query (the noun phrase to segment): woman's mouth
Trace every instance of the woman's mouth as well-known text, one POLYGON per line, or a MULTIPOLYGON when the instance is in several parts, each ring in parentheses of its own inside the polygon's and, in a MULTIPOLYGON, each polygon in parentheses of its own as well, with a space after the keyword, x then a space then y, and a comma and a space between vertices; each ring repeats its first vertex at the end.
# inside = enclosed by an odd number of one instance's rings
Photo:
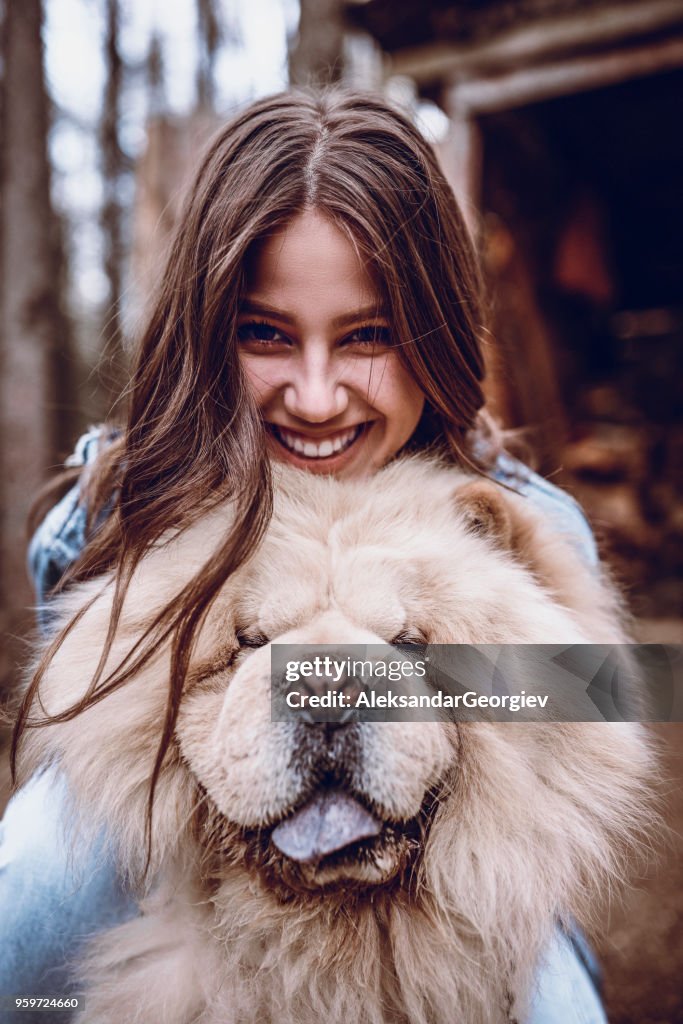
POLYGON ((349 450, 365 432, 370 423, 366 422, 332 433, 328 436, 315 439, 272 423, 267 424, 272 435, 287 452, 297 458, 310 461, 327 460, 340 456, 349 450))

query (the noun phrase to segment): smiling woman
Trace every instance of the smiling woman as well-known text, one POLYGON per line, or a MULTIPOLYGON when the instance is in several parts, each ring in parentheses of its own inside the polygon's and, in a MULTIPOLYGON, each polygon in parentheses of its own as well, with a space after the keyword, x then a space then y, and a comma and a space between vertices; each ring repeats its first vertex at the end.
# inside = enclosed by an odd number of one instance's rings
MULTIPOLYGON (((405 452, 436 451, 446 467, 468 467, 520 491, 590 564, 596 559, 590 530, 572 501, 503 453, 483 406, 483 315, 478 265, 457 204, 429 146, 406 118, 375 97, 333 91, 322 95, 284 94, 250 105, 220 131, 205 156, 190 192, 148 322, 139 339, 124 421, 111 430, 96 431, 81 442, 74 462, 88 466, 81 479, 49 513, 30 548, 40 603, 57 590, 110 573, 110 600, 86 683, 72 703, 45 717, 42 688, 53 666, 73 646, 82 608, 63 620, 36 668, 18 716, 12 755, 20 765, 28 731, 68 722, 94 758, 103 752, 88 731, 95 715, 125 701, 131 687, 168 651, 160 704, 154 706, 151 750, 140 753, 143 774, 131 776, 146 815, 147 868, 151 866, 155 821, 175 806, 164 798, 168 768, 179 761, 178 739, 197 640, 221 593, 261 551, 272 512, 271 462, 286 462, 312 473, 350 478, 348 496, 364 480, 405 452), (154 580, 143 603, 149 614, 129 656, 119 657, 127 593, 144 559, 156 552, 155 573, 174 571, 166 541, 197 527, 196 559, 183 564, 183 587, 169 596, 154 580), (227 504, 231 518, 209 548, 199 518, 227 504)), ((0 902, 14 911, 0 916, 9 946, 27 950, 20 974, 24 991, 70 990, 69 968, 86 933, 131 914, 130 900, 118 882, 107 842, 87 854, 76 842, 70 857, 59 842, 67 798, 60 778, 47 773, 29 783, 10 804, 12 870, 0 875, 0 902), (20 822, 41 820, 40 844, 29 829, 20 822), (32 943, 39 920, 43 942, 32 943)), ((536 1014, 533 1022, 570 1021, 577 1006, 584 1020, 603 1021, 589 977, 566 940, 555 944, 573 995, 560 1003, 558 1016, 536 1014)), ((262 616, 236 626, 234 641, 239 654, 268 642, 268 625, 262 616)), ((15 991, 17 960, 0 964, 2 992, 15 991)), ((425 504, 450 522, 452 510, 429 492, 425 504)), ((242 720, 229 734, 242 743, 250 738, 242 720)), ((292 502, 302 518, 308 513, 305 496, 292 502)), ((244 780, 245 800, 254 798, 253 779, 244 780)), ((406 625, 397 621, 391 636, 405 637, 406 625)), ((273 594, 263 605, 282 606, 282 594, 273 594)), ((554 987, 540 969, 539 991, 554 987)), ((307 568, 304 585, 323 585, 307 568)), ((433 592, 416 583, 414 600, 433 592)), ((320 1012, 316 1019, 359 1019, 320 1012)), ((293 474, 325 490, 327 482, 293 474)), ((478 529, 488 517, 484 502, 478 529)), ((88 585, 99 594, 101 578, 88 585)))
POLYGON ((349 476, 376 471, 404 446, 413 435, 424 409, 425 395, 401 361, 384 309, 384 299, 350 238, 328 218, 310 208, 297 216, 285 229, 259 243, 249 264, 246 295, 238 321, 240 360, 268 431, 268 448, 274 458, 315 472, 349 476))

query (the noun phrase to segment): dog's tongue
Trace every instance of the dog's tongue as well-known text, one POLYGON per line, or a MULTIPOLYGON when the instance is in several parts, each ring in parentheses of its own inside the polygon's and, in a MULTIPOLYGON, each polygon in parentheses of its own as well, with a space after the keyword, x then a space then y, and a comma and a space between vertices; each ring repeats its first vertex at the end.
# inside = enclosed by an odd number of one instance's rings
POLYGON ((274 844, 285 856, 302 863, 314 862, 355 842, 378 835, 383 824, 350 795, 340 790, 326 790, 317 794, 291 817, 280 823, 274 830, 271 837, 274 844))

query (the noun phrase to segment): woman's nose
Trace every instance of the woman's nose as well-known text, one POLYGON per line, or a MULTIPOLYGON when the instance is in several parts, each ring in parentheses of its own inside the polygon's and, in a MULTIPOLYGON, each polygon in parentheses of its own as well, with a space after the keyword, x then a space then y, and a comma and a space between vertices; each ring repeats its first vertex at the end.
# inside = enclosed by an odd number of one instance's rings
POLYGON ((302 363, 294 371, 284 390, 284 405, 289 414, 310 422, 323 422, 339 416, 346 410, 349 398, 346 386, 333 372, 329 361, 311 363, 302 363))

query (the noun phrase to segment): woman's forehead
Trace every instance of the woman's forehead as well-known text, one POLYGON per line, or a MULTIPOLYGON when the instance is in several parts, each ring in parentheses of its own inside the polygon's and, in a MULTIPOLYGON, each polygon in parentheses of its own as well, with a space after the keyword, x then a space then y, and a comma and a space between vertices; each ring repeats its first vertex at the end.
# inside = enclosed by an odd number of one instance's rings
POLYGON ((354 310, 377 316, 383 312, 383 298, 374 276, 352 238, 328 217, 314 209, 299 214, 283 228, 256 243, 247 264, 247 295, 250 302, 275 308, 294 319, 305 309, 322 313, 332 320, 354 310))

